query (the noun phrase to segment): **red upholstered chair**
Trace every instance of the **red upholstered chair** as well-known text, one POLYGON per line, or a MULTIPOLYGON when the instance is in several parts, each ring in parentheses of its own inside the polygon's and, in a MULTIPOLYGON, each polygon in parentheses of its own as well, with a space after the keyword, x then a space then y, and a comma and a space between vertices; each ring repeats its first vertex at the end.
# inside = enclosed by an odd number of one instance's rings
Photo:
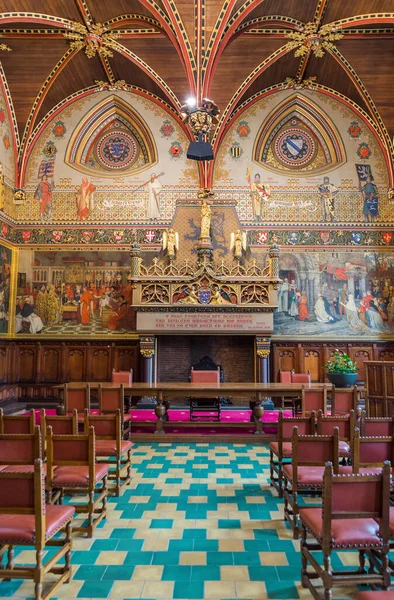
POLYGON ((79 387, 70 386, 70 385, 66 383, 63 388, 64 398, 64 402, 65 414, 70 414, 75 408, 81 416, 86 408, 90 411, 90 385, 87 383, 83 384, 79 387))
POLYGON ((47 435, 47 475, 46 484, 48 493, 51 499, 51 504, 62 501, 64 494, 68 492, 73 493, 78 492, 88 494, 88 503, 77 503, 74 508, 76 513, 88 513, 88 526, 74 527, 76 531, 86 532, 88 537, 92 537, 96 527, 106 517, 107 487, 108 466, 104 464, 96 464, 95 455, 95 439, 93 427, 87 435, 54 435, 50 426, 47 435))
MULTIPOLYGON (((201 413, 214 412, 216 413, 216 419, 220 422, 220 397, 203 399, 190 398, 190 419, 192 420, 195 414, 201 413)), ((192 366, 191 371, 191 384, 203 384, 220 385, 220 370, 219 366, 216 370, 195 370, 192 366)), ((206 415, 204 418, 212 419, 211 415, 206 415)))
POLYGON ((35 426, 34 434, 4 434, 0 435, 0 465, 5 465, 0 470, 29 470, 33 471, 35 460, 42 459, 42 444, 40 426, 35 426))
POLYGON ((339 456, 342 458, 350 458, 351 454, 351 447, 355 430, 356 422, 354 410, 351 410, 349 416, 324 416, 323 412, 320 409, 317 414, 317 435, 333 435, 334 426, 338 428, 339 438, 339 456))
POLYGON ((361 437, 390 436, 394 435, 394 417, 367 417, 364 409, 361 414, 360 425, 360 433, 361 437))
POLYGON ((111 381, 114 383, 123 383, 127 385, 131 385, 133 380, 133 370, 127 371, 116 371, 113 368, 112 372, 112 376, 111 381))
MULTIPOLYGON (((71 415, 48 415, 45 413, 45 409, 41 409, 40 414, 40 420, 41 436, 45 447, 46 445, 47 428, 52 426, 52 432, 56 435, 78 435, 79 431, 78 422, 78 414, 76 409, 73 410, 71 415)), ((46 453, 46 447, 44 449, 46 453)))
POLYGON ((122 382, 119 387, 111 387, 111 385, 98 384, 99 414, 115 414, 118 409, 121 415, 123 435, 127 440, 130 434, 130 415, 129 411, 125 412, 124 384, 122 382))
POLYGON ((56 596, 55 592, 62 583, 70 582, 72 572, 70 563, 71 555, 71 524, 75 508, 71 506, 45 506, 45 473, 42 463, 39 459, 35 462, 33 470, 14 472, 0 471, 0 550, 8 550, 8 562, 5 568, 0 560, 0 579, 27 579, 34 580, 35 586, 34 599, 43 600, 56 596), (14 564, 14 546, 32 546, 36 555, 34 566, 20 566, 14 564), (43 552, 51 547, 59 548, 55 554, 51 554, 47 562, 43 564, 43 552), (48 582, 50 586, 43 595, 43 583, 47 583, 46 576, 49 572, 53 576, 48 582), (60 538, 52 539, 54 535, 65 529, 65 535, 60 538), (63 565, 57 563, 64 557, 65 561, 63 565))
POLYGON ((28 415, 9 415, 5 416, 2 409, 0 409, 0 434, 33 434, 35 429, 35 412, 32 408, 28 415))
POLYGON ((283 497, 283 464, 285 460, 289 462, 292 456, 292 442, 293 428, 297 426, 299 435, 315 435, 315 415, 313 411, 309 417, 290 417, 292 418, 283 417, 282 411, 279 411, 278 420, 278 441, 271 442, 269 446, 270 450, 270 485, 277 490, 280 498, 283 497))
POLYGON ((358 429, 356 429, 353 437, 352 464, 353 473, 380 472, 385 462, 389 461, 394 465, 394 445, 393 436, 365 437, 361 437, 358 429))
MULTIPOLYGON (((292 373, 292 371, 285 371, 279 370, 279 382, 281 383, 288 384, 292 383, 291 379, 292 373)), ((282 410, 286 408, 286 406, 289 406, 293 411, 294 409, 294 399, 292 398, 287 398, 283 396, 281 398, 281 408, 282 410)))
POLYGON ((291 383, 292 381, 292 371, 284 371, 280 369, 279 372, 279 382, 282 383, 291 383))
POLYGON ((109 471, 108 480, 115 480, 115 495, 119 496, 122 489, 130 483, 131 457, 132 441, 122 441, 122 429, 120 412, 118 409, 115 414, 105 415, 92 415, 85 411, 85 434, 89 431, 90 427, 94 428, 96 443, 96 458, 102 459, 97 462, 103 462, 113 466, 115 464, 115 473, 109 471), (115 462, 111 460, 115 457, 115 462))
POLYGON ((338 429, 334 428, 333 435, 323 436, 298 436, 298 428, 294 426, 292 440, 292 463, 283 465, 284 483, 284 517, 289 523, 293 531, 294 540, 299 538, 299 521, 298 516, 299 512, 298 499, 299 495, 321 494, 323 487, 324 466, 328 461, 333 463, 335 472, 339 473, 339 440, 338 429))
POLYGON ((353 409, 356 414, 359 403, 359 393, 356 385, 349 388, 337 388, 334 386, 331 392, 331 415, 347 415, 351 413, 349 412, 353 409))
POLYGON ((380 474, 358 475, 334 475, 332 464, 326 466, 324 475, 323 502, 322 508, 300 508, 300 518, 302 525, 302 540, 301 544, 302 562, 302 585, 310 590, 314 598, 332 598, 332 589, 336 584, 357 586, 363 583, 380 586, 386 589, 390 584, 390 573, 388 567, 389 537, 389 503, 390 481, 390 464, 386 463, 380 474), (335 551, 358 550, 360 568, 354 571, 333 571, 331 563, 331 553, 335 551), (383 569, 376 571, 365 569, 365 554, 377 550, 381 553, 383 569), (318 577, 323 580, 324 592, 319 594, 313 584, 318 577), (323 551, 323 565, 319 564, 315 551, 323 551), (313 541, 307 540, 308 534, 312 537, 313 541))
POLYGON ((302 387, 301 404, 301 408, 302 416, 307 416, 312 410, 315 411, 321 410, 325 415, 327 412, 327 386, 319 389, 309 389, 303 385, 302 387))
POLYGON ((293 383, 310 384, 311 382, 311 376, 309 371, 306 373, 294 373, 292 370, 291 375, 291 382, 293 383))

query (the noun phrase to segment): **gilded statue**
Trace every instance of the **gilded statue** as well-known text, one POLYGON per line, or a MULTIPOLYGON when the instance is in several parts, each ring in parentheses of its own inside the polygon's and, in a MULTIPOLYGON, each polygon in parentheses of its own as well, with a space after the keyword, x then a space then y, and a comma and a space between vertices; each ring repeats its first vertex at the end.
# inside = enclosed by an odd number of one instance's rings
POLYGON ((234 250, 234 257, 238 260, 242 258, 243 251, 246 251, 247 246, 246 239, 246 233, 241 230, 237 230, 236 232, 231 233, 230 250, 234 250))
POLYGON ((175 258, 176 252, 179 248, 179 234, 174 229, 170 228, 170 229, 163 231, 163 250, 167 250, 167 253, 170 259, 175 258))
POLYGON ((199 299, 196 292, 195 286, 192 286, 186 295, 181 299, 178 301, 182 304, 199 304, 199 299))
POLYGON ((201 211, 201 229, 200 238, 210 238, 211 216, 211 209, 205 199, 202 204, 201 211))

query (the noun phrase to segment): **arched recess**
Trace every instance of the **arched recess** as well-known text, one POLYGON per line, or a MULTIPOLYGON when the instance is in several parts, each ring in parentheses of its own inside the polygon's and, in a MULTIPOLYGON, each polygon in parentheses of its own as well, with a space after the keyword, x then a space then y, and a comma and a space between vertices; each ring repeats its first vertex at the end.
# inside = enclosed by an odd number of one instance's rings
POLYGON ((329 171, 346 162, 345 148, 338 130, 330 118, 316 104, 306 97, 296 93, 286 99, 270 113, 261 126, 256 138, 253 150, 253 161, 272 171, 281 173, 290 171, 301 172, 305 176, 311 176, 329 171))
POLYGON ((86 174, 113 178, 115 172, 124 175, 136 174, 156 164, 158 159, 156 146, 153 135, 141 115, 120 97, 110 96, 94 107, 87 113, 75 129, 66 150, 65 163, 74 168, 86 174))

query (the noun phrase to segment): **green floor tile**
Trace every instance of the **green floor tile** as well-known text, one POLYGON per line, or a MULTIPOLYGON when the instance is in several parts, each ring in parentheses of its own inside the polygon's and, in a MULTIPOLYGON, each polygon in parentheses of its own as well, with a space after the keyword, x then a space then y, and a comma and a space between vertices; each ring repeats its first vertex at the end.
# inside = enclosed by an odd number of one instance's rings
POLYGON ((207 533, 205 529, 185 529, 183 533, 183 539, 206 539, 207 535, 207 533))
POLYGON ((207 552, 207 565, 233 565, 233 552, 207 552))
POLYGON ((107 567, 107 568, 102 578, 104 580, 130 580, 133 574, 135 567, 128 565, 111 565, 107 567))
POLYGON ((179 565, 179 559, 180 553, 176 551, 171 551, 163 552, 154 552, 152 563, 154 565, 179 565))
POLYGON ((221 529, 239 529, 241 528, 241 524, 240 520, 230 519, 227 520, 223 520, 219 519, 218 522, 218 528, 221 529))
POLYGON ((199 599, 204 599, 204 582, 200 581, 192 581, 188 582, 180 581, 175 581, 173 596, 174 599, 183 599, 187 598, 188 600, 199 599))
POLYGON ((170 566, 168 565, 164 567, 162 577, 162 581, 176 581, 174 580, 183 581, 189 581, 191 578, 192 566, 170 566))
POLYGON ((220 581, 220 566, 192 566, 192 572, 191 579, 193 580, 216 581, 220 581))
POLYGON ((80 590, 77 595, 78 598, 107 598, 109 595, 114 582, 111 581, 98 581, 94 582, 92 581, 88 581, 83 584, 80 590))
POLYGON ((92 581, 96 581, 100 580, 103 576, 107 568, 105 565, 82 565, 74 572, 73 579, 80 580, 92 581))
POLYGON ((150 528, 155 529, 171 529, 173 526, 173 520, 171 519, 152 519, 150 526, 150 528))
POLYGON ((296 587, 293 583, 289 582, 284 582, 266 581, 265 584, 268 598, 271 600, 280 599, 280 600, 293 599, 300 598, 296 587))

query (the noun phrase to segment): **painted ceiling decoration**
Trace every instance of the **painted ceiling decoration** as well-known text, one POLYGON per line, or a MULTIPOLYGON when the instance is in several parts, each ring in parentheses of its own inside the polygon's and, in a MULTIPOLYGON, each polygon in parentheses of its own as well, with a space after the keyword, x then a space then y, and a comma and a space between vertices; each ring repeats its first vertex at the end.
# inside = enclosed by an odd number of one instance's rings
MULTIPOLYGON (((81 90, 114 86, 117 81, 140 89, 167 110, 179 112, 181 106, 190 95, 199 102, 203 96, 212 98, 221 110, 221 117, 213 133, 213 145, 216 153, 235 114, 257 94, 282 89, 286 81, 291 81, 301 89, 304 81, 312 81, 317 94, 322 87, 335 93, 344 103, 357 105, 368 117, 382 146, 390 171, 390 185, 393 186, 394 128, 394 109, 391 94, 394 84, 394 13, 392 0, 356 0, 349 2, 338 0, 281 0, 280 14, 276 14, 278 3, 271 0, 191 0, 187 2, 175 0, 102 0, 98 3, 91 0, 46 0, 45 14, 25 11, 26 0, 0 0, 0 74, 8 103, 7 111, 12 117, 11 145, 15 147, 18 160, 14 184, 16 188, 23 183, 24 167, 39 124, 67 98, 78 98, 81 90)), ((119 119, 112 123, 102 140, 94 136, 78 167, 100 169, 103 173, 113 170, 125 171, 140 168, 145 155, 139 139, 126 123, 119 119), (115 145, 121 157, 114 160, 115 145)), ((287 148, 282 139, 276 139, 276 169, 323 169, 343 160, 338 136, 330 134, 324 142, 316 124, 299 118, 301 123, 294 124, 293 142, 300 145, 300 154, 287 148)), ((211 185, 210 176, 205 181, 201 170, 202 186, 211 185)), ((260 147, 259 161, 266 148, 260 147)), ((150 147, 150 160, 154 158, 150 147)))
POLYGON ((92 108, 78 125, 72 135, 66 151, 65 163, 87 174, 113 178, 118 173, 122 175, 136 174, 149 168, 157 163, 157 151, 153 136, 143 118, 128 104, 118 97, 111 96, 92 108))
POLYGON ((332 170, 346 162, 345 149, 340 135, 331 119, 315 104, 305 97, 296 94, 288 98, 275 108, 262 125, 256 139, 253 155, 254 161, 276 172, 301 172, 305 175, 314 175, 332 170))

